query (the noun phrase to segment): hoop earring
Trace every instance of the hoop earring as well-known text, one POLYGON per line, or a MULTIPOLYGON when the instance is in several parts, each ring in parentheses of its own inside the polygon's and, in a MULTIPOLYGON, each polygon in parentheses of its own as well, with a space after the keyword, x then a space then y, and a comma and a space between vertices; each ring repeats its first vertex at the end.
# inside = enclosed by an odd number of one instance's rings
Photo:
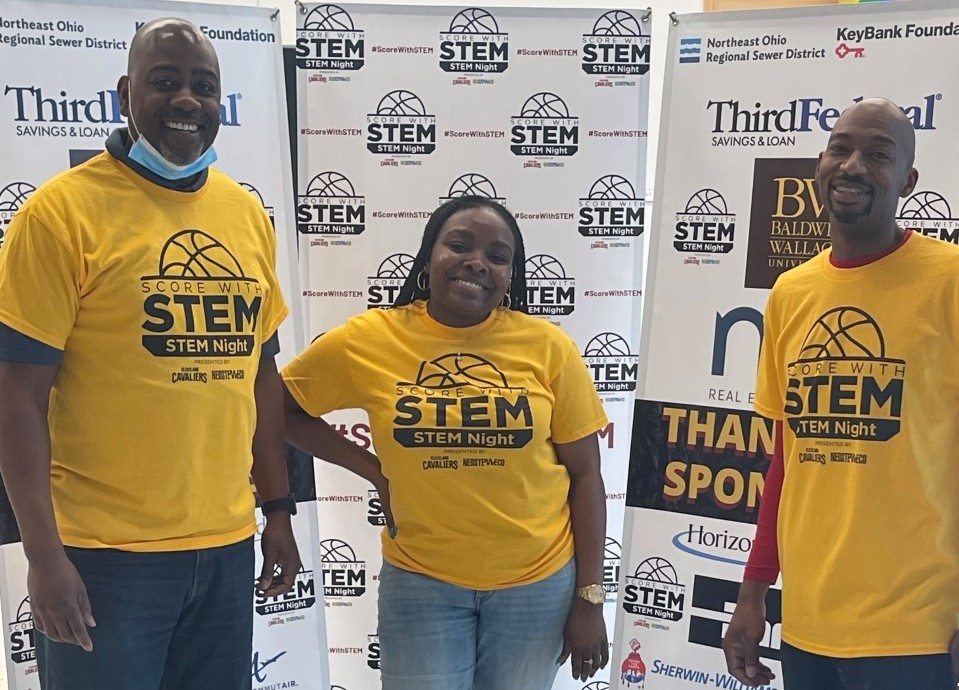
POLYGON ((505 309, 510 309, 511 307, 512 301, 509 292, 507 292, 504 297, 504 299, 502 305, 505 309))
POLYGON ((429 292, 429 280, 428 275, 425 271, 425 269, 421 269, 420 273, 416 276, 416 285, 419 290, 424 293, 429 292))

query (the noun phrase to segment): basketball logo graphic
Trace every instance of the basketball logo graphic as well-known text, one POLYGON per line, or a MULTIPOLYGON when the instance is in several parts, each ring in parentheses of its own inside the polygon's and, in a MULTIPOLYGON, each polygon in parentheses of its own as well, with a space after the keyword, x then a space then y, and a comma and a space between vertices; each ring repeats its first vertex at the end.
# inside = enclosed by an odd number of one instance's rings
POLYGON ((640 563, 635 572, 634 577, 654 582, 669 583, 674 584, 678 582, 678 577, 675 569, 673 565, 665 559, 660 557, 653 557, 647 559, 640 563))
POLYGON ((444 389, 457 388, 470 385, 482 388, 494 388, 505 389, 510 387, 505 376, 494 364, 484 357, 468 353, 450 353, 429 361, 422 362, 414 384, 433 389, 444 389))
POLYGON ((564 267, 556 258, 546 254, 538 254, 528 258, 525 264, 527 279, 565 279, 566 275, 564 267))
POLYGON ((567 275, 565 268, 557 258, 547 254, 536 254, 528 257, 525 263, 525 270, 527 281, 528 314, 539 316, 565 316, 571 314, 575 307, 575 280, 567 275))
MULTIPOLYGON (((603 584, 609 596, 618 592, 621 566, 621 556, 622 548, 619 542, 607 535, 604 550, 604 561, 603 565, 604 571, 603 584)), ((615 598, 611 596, 607 598, 611 601, 615 598)))
POLYGON ((687 214, 706 215, 726 215, 728 211, 725 200, 721 194, 715 190, 711 189, 702 189, 693 194, 688 201, 684 212, 687 214))
POLYGON ((497 199, 497 192, 492 182, 484 175, 477 173, 467 173, 457 178, 451 185, 448 192, 448 198, 454 198, 464 196, 480 196, 492 199, 497 199))
POLYGON ((356 235, 365 231, 365 198, 357 195, 353 183, 343 174, 336 171, 324 171, 311 178, 304 194, 297 196, 297 229, 300 234, 356 235))
POLYGON ((392 306, 409 274, 415 259, 412 255, 404 253, 396 253, 388 256, 380 262, 375 275, 367 278, 368 289, 367 300, 367 308, 388 308, 392 306))
POLYGON ((17 623, 21 623, 32 622, 33 620, 32 612, 29 597, 26 597, 21 603, 18 608, 15 621, 17 623))
POLYGON ((590 340, 584 352, 584 356, 589 357, 602 357, 618 355, 623 356, 629 356, 629 346, 625 339, 617 334, 608 332, 599 334, 590 340))
MULTIPOLYGON (((734 246, 736 216, 730 213, 726 201, 719 191, 709 188, 703 188, 691 195, 682 212, 676 214, 676 221, 673 245, 675 250, 682 253, 716 255, 730 253, 734 246)), ((719 258, 687 258, 683 264, 706 265, 721 263, 719 258)))
POLYGON ((632 184, 623 176, 610 174, 599 178, 592 186, 589 191, 588 199, 635 199, 635 191, 632 184))
POLYGON ((616 333, 604 332, 593 337, 587 344, 583 353, 583 357, 593 379, 597 391, 601 393, 628 391, 635 390, 638 371, 638 355, 630 352, 630 348, 626 339, 616 333))
POLYGON ((310 196, 334 198, 356 198, 355 190, 351 182, 346 176, 341 173, 333 171, 328 171, 317 174, 309 183, 305 196, 310 196))
POLYGON ((0 189, 0 247, 2 247, 8 224, 15 214, 26 200, 36 189, 33 185, 25 182, 13 182, 0 189))
POLYGON ((355 553, 351 546, 343 540, 331 538, 320 542, 321 560, 325 563, 354 563, 358 561, 355 553))
MULTIPOLYGON (((365 59, 365 34, 356 28, 350 14, 340 6, 329 4, 316 6, 304 17, 302 27, 297 29, 295 43, 295 63, 298 69, 326 71, 356 71, 363 67, 365 59)), ((310 76, 308 83, 328 81, 323 75, 310 76)), ((350 77, 341 77, 345 81, 349 81, 350 77)))
POLYGON ((593 27, 592 35, 597 36, 642 36, 639 23, 635 17, 630 13, 622 10, 614 10, 605 13, 596 21, 593 27))
POLYGON ((159 275, 165 277, 216 278, 228 278, 241 279, 245 278, 243 271, 233 254, 220 242, 203 231, 192 229, 180 231, 165 243, 160 259, 159 275))
POLYGON ((36 660, 34 624, 29 597, 23 599, 17 609, 15 619, 8 623, 8 634, 7 646, 12 661, 17 664, 32 662, 36 660))
MULTIPOLYGON (((478 8, 468 8, 457 13, 451 20, 448 31, 440 33, 439 54, 439 66, 444 72, 465 74, 503 73, 508 67, 509 34, 501 33, 497 21, 489 11, 478 8)), ((454 84, 490 84, 494 82, 490 79, 471 80, 461 76, 454 84)))
MULTIPOLYGON (((586 74, 611 76, 644 75, 649 71, 650 49, 650 37, 643 34, 641 23, 633 14, 624 10, 614 10, 603 13, 594 23, 590 33, 583 36, 583 50, 582 69, 586 74)), ((643 17, 643 21, 648 21, 648 13, 643 17)))
POLYGON ((303 30, 322 31, 355 31, 351 16, 343 8, 332 4, 316 6, 306 17, 303 24, 303 30))
POLYGON ((564 100, 555 94, 547 92, 541 92, 535 94, 526 100, 520 112, 520 117, 543 118, 569 118, 569 110, 564 100))
POLYGON ((854 307, 840 307, 825 313, 815 323, 808 333, 800 351, 800 360, 808 360, 842 358, 885 358, 885 345, 882 334, 874 320, 866 312, 854 307))
POLYGON ((623 597, 623 608, 627 613, 662 622, 679 621, 683 615, 685 604, 685 586, 679 583, 679 578, 675 567, 663 557, 650 557, 641 562, 636 568, 634 574, 625 578, 626 582, 623 597))
POLYGON ((585 237, 627 237, 638 236, 643 232, 645 203, 643 199, 638 199, 633 184, 623 176, 615 174, 609 174, 601 177, 593 183, 586 197, 579 199, 578 232, 585 237))
POLYGON ((488 33, 499 34, 499 28, 494 16, 484 9, 474 8, 469 8, 456 14, 450 24, 449 33, 469 33, 473 34, 488 33))
POLYGON ((431 154, 435 149, 437 134, 435 117, 428 113, 425 103, 414 93, 403 89, 396 89, 385 94, 378 102, 375 113, 367 115, 367 148, 370 152, 378 154, 411 155, 431 154))
POLYGON ((921 191, 915 193, 904 202, 898 214, 897 219, 900 227, 955 244, 959 244, 959 219, 953 216, 950 204, 944 196, 934 191, 921 191))
POLYGON ((404 279, 408 276, 414 260, 414 256, 404 253, 398 253, 389 256, 381 262, 376 275, 381 278, 399 278, 404 279))
POLYGON ((248 183, 244 182, 238 182, 241 186, 255 196, 262 206, 266 209, 266 204, 262 196, 258 190, 252 185, 248 183))
POLYGON ((572 156, 578 151, 579 135, 579 118, 571 115, 566 102, 557 94, 543 91, 533 94, 524 101, 519 113, 511 118, 510 137, 510 149, 516 156, 572 156))
POLYGON ((604 681, 593 681, 583 687, 582 690, 609 690, 610 687, 608 683, 604 681))
POLYGON ((324 592, 327 597, 349 597, 354 598, 362 596, 366 590, 366 563, 358 559, 352 547, 345 541, 335 538, 320 541, 320 551, 323 573, 322 579, 324 587, 324 592))
POLYGON ((414 93, 404 90, 396 90, 386 94, 379 103, 376 111, 378 115, 387 115, 420 116, 426 115, 426 110, 424 104, 414 93))

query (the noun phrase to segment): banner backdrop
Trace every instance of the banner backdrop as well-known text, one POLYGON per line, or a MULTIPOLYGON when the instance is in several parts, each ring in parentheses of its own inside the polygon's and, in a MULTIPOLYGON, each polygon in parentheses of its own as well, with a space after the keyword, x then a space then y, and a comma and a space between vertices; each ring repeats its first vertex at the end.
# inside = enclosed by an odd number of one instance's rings
MULTIPOLYGON (((681 15, 670 29, 660 143, 652 217, 643 335, 629 468, 623 563, 614 648, 615 688, 662 690, 700 687, 741 688, 726 672, 720 642, 733 612, 756 521, 764 474, 773 450, 771 423, 751 413, 758 353, 763 333, 762 311, 775 277, 829 246, 829 223, 813 181, 817 157, 841 111, 862 97, 885 96, 902 106, 917 131, 918 188, 900 204, 900 224, 946 241, 959 243, 959 213, 952 211, 958 179, 953 166, 959 142, 950 124, 956 121, 959 91, 948 77, 959 65, 959 9, 946 0, 721 14, 681 15)), ((779 588, 767 596, 767 633, 761 649, 765 660, 779 673, 780 621, 779 588)))
MULTIPOLYGON (((486 195, 513 210, 525 237, 530 312, 559 325, 577 341, 611 420, 601 439, 609 515, 606 548, 607 619, 611 626, 618 583, 628 441, 636 374, 643 238, 650 18, 641 11, 340 5, 304 5, 297 23, 299 142, 297 218, 307 335, 312 338, 364 309, 389 307, 405 279, 429 215, 444 200, 466 194, 486 195)), ((376 634, 376 581, 381 562, 379 534, 384 522, 378 497, 365 482, 339 468, 317 465, 319 513, 324 530, 323 567, 334 687, 349 690, 379 687, 379 644, 376 634)), ((366 414, 355 409, 328 416, 333 425, 364 448, 372 448, 366 414)), ((567 664, 555 687, 582 690, 585 684, 571 681, 567 664)), ((608 687, 604 677, 585 685, 592 690, 608 687)))
MULTIPOLYGON (((212 41, 218 53, 222 76, 221 126, 216 143, 219 168, 237 180, 261 201, 277 227, 279 279, 293 312, 280 329, 281 360, 287 360, 303 348, 293 215, 289 203, 293 196, 279 26, 272 10, 199 4, 96 0, 64 3, 0 0, 0 143, 4 164, 0 176, 0 242, 10 218, 33 191, 50 177, 101 152, 111 130, 124 125, 115 88, 119 76, 125 73, 129 43, 139 24, 158 17, 181 16, 195 22, 212 41)), ((288 687, 328 690, 323 598, 315 573, 319 568, 312 460, 290 452, 291 481, 301 505, 294 524, 306 572, 300 575, 294 591, 278 599, 250 601, 256 612, 252 672, 254 689, 288 687)), ((26 590, 26 564, 6 495, 0 502, 0 526, 2 532, 0 596, 7 636, 7 668, 10 688, 38 690, 31 611, 26 590)))

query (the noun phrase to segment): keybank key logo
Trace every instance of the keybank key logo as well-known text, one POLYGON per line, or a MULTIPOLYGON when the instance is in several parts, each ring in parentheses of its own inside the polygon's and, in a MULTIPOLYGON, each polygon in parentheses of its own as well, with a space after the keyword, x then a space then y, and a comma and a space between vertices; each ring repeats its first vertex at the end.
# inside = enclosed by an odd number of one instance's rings
POLYGON ((511 151, 516 156, 572 156, 578 151, 579 135, 579 118, 571 115, 566 103, 560 96, 549 92, 540 92, 531 96, 524 102, 519 115, 511 118, 511 151))
POLYGON ((587 343, 583 356, 598 392, 627 391, 635 391, 638 369, 638 355, 630 352, 630 345, 620 334, 605 332, 595 336, 587 343))
POLYGON ((565 269, 558 259, 548 254, 537 254, 529 257, 526 262, 527 294, 528 313, 537 316, 567 316, 573 313, 575 306, 575 279, 567 276, 565 269))
POLYGON ((644 75, 649 71, 650 57, 650 37, 643 35, 640 22, 629 12, 622 10, 612 10, 601 15, 594 24, 590 33, 582 36, 583 51, 582 70, 590 75, 644 75))
POLYGON ((397 253, 388 256, 381 261, 374 276, 368 277, 367 304, 368 308, 388 308, 392 306, 409 274, 415 258, 411 254, 397 253))
POLYGON ((420 98, 412 92, 404 90, 395 90, 385 94, 378 104, 375 113, 367 115, 367 149, 374 154, 403 155, 427 155, 434 152, 437 139, 435 116, 428 114, 426 107, 420 98))
POLYGON ((342 173, 335 171, 326 171, 318 174, 311 179, 304 194, 297 197, 297 231, 302 234, 343 235, 358 235, 365 231, 365 197, 357 195, 351 181, 342 173))
POLYGON ((632 576, 627 576, 623 601, 623 608, 628 613, 659 621, 678 621, 682 619, 685 605, 685 586, 680 584, 676 570, 669 561, 661 557, 651 557, 639 564, 632 576))
POLYGON ((366 562, 358 559, 353 549, 347 542, 334 538, 320 541, 320 546, 322 565, 322 576, 325 596, 337 598, 359 598, 366 592, 366 562))
MULTIPOLYGON (((955 244, 959 244, 959 220, 951 210, 950 204, 942 194, 934 191, 921 191, 915 193, 904 202, 898 214, 897 220, 900 227, 955 244)), ((0 211, 0 219, 2 219, 2 211, 0 211)))
POLYGON ((455 198, 466 196, 481 196, 505 205, 506 199, 498 194, 493 182, 483 174, 472 172, 461 175, 450 185, 447 196, 439 198, 440 205, 455 198))
MULTIPOLYGON (((846 306, 830 310, 817 319, 808 332, 797 359, 788 364, 785 412, 788 423, 798 438, 886 441, 900 432, 906 364, 904 360, 887 357, 885 339, 876 320, 858 307, 846 306)), ((832 453, 834 459, 842 459, 843 453, 832 453)))
POLYGON ((633 184, 623 176, 610 174, 600 178, 593 183, 586 198, 579 198, 578 232, 585 237, 633 237, 641 235, 644 229, 644 220, 645 200, 637 197, 633 184))
POLYGON ((468 8, 455 15, 450 24, 448 31, 440 34, 439 66, 445 72, 468 73, 480 74, 505 72, 509 65, 509 35, 500 31, 497 21, 489 11, 477 8, 468 8))
POLYGON ((34 624, 29 597, 22 600, 18 607, 14 620, 8 623, 8 636, 7 647, 12 661, 16 664, 20 664, 35 661, 36 657, 34 624))
POLYGON ((2 248, 6 234, 10 221, 26 200, 37 189, 31 184, 26 182, 19 181, 9 183, 0 190, 0 248, 2 248))
POLYGON ((365 36, 363 30, 357 30, 349 13, 338 5, 326 4, 315 7, 304 17, 303 24, 296 32, 295 51, 295 63, 298 69, 322 71, 357 71, 365 65, 365 36))
POLYGON ((673 246, 675 250, 684 253, 707 254, 727 254, 734 248, 736 215, 729 213, 726 202, 721 193, 713 189, 706 188, 695 192, 689 199, 683 212, 677 213, 673 246))

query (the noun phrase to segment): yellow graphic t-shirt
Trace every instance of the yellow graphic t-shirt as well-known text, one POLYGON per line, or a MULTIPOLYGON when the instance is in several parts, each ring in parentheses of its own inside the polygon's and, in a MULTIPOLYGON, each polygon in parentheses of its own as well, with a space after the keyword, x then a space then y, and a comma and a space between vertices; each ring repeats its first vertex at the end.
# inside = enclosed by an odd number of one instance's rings
POLYGON ((761 415, 784 421, 785 476, 777 527, 783 582, 783 640, 808 652, 837 657, 942 654, 959 622, 959 332, 959 247, 913 233, 901 247, 884 258, 857 268, 836 268, 830 264, 828 251, 779 277, 768 301, 755 405, 761 415))
POLYGON ((304 410, 315 417, 342 408, 363 408, 369 415, 374 446, 390 485, 391 504, 398 531, 396 539, 382 538, 384 558, 395 566, 469 588, 487 590, 536 582, 560 570, 574 554, 568 502, 569 474, 558 461, 553 444, 574 442, 604 427, 607 421, 590 375, 573 341, 554 325, 518 312, 496 309, 485 322, 470 328, 450 328, 437 323, 427 314, 424 301, 407 306, 388 310, 371 310, 322 335, 282 372, 289 390, 304 410))
POLYGON ((52 494, 60 535, 66 546, 109 547, 135 551, 162 551, 214 547, 239 541, 254 533, 253 498, 249 483, 256 416, 253 389, 262 344, 274 333, 287 312, 275 275, 275 237, 267 214, 251 193, 212 168, 205 184, 196 192, 176 192, 152 184, 106 152, 48 182, 30 197, 11 223, 0 257, 0 322, 65 353, 51 394, 49 416, 52 446, 52 494))

